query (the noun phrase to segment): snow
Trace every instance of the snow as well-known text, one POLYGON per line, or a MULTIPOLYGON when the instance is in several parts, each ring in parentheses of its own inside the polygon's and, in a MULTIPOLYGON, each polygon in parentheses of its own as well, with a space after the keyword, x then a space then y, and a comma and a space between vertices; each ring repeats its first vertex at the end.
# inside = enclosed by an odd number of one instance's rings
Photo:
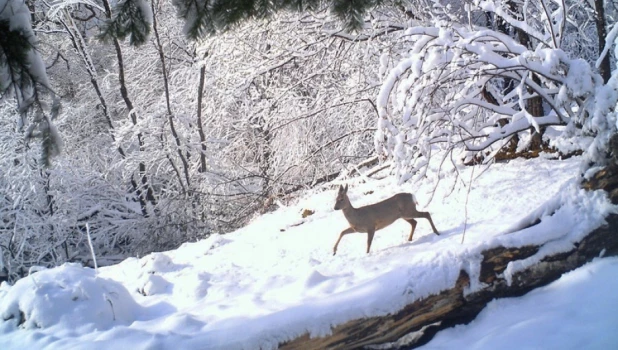
POLYGON ((10 320, 6 323, 19 323, 24 330, 41 329, 56 329, 62 333, 73 329, 88 328, 93 327, 99 330, 104 330, 119 325, 127 325, 135 321, 141 308, 134 300, 124 286, 115 281, 95 276, 95 270, 83 268, 80 264, 65 264, 60 267, 35 273, 21 280, 12 287, 8 288, 4 285, 0 293, 2 309, 1 316, 3 320, 10 320))
MULTIPOLYGON (((501 244, 510 247, 545 243, 545 247, 531 257, 508 266, 506 278, 548 254, 569 250, 586 232, 603 224, 605 215, 617 209, 606 201, 604 193, 581 191, 573 176, 578 173, 582 157, 566 160, 517 160, 476 170, 473 183, 468 184, 471 168, 459 168, 460 174, 431 172, 428 180, 416 184, 394 185, 392 179, 375 180, 364 178, 348 180, 350 201, 356 206, 373 203, 402 191, 414 192, 421 209, 429 211, 441 235, 433 234, 428 223, 420 218, 412 243, 407 241, 409 225, 401 220, 376 234, 370 255, 365 254, 366 234, 353 234, 343 237, 336 256, 331 255, 333 244, 347 224, 342 213, 333 209, 338 184, 316 190, 274 212, 256 218, 248 226, 230 234, 213 236, 199 242, 187 243, 176 250, 128 259, 117 265, 94 270, 70 264, 36 272, 10 286, 5 283, 0 288, 0 348, 96 349, 100 348, 269 349, 308 332, 312 337, 330 334, 331 327, 359 317, 383 315, 397 311, 405 305, 453 286, 461 270, 467 271, 473 281, 478 276, 482 250, 501 244), (541 224, 529 228, 525 226, 540 216, 541 224), (307 208, 315 213, 305 218, 301 215, 307 208)), ((471 348, 493 348, 505 341, 512 348, 548 347, 573 348, 591 338, 598 349, 618 346, 618 336, 608 336, 610 327, 618 324, 615 312, 618 300, 614 292, 618 273, 618 259, 601 259, 565 276, 551 285, 520 298, 493 301, 472 324, 443 331, 427 348, 471 348), (537 334, 537 329, 548 329, 547 334, 537 334)), ((472 283, 467 293, 482 286, 472 283)))
POLYGON ((595 67, 598 68, 600 67, 603 60, 608 53, 612 46, 614 46, 616 51, 615 50, 615 55, 618 56, 618 45, 616 45, 618 41, 618 25, 613 24, 612 28, 609 32, 606 37, 606 44, 595 63, 595 67))
POLYGON ((596 260, 574 271, 564 274, 560 279, 549 285, 535 290, 520 298, 512 298, 493 300, 469 325, 452 327, 439 333, 423 349, 543 349, 615 349, 618 345, 618 334, 615 330, 618 324, 618 297, 615 292, 618 287, 618 258, 595 259, 596 260))

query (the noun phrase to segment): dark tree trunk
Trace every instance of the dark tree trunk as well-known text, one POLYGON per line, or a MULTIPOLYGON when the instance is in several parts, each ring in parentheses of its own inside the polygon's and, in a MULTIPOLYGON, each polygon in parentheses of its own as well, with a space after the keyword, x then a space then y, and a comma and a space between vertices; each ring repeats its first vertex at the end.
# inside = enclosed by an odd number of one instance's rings
MULTIPOLYGON (((534 44, 529 34, 521 29, 513 27, 502 19, 498 15, 495 20, 495 25, 497 30, 502 33, 510 36, 529 49, 533 49, 534 44)), ((526 153, 534 153, 530 156, 536 156, 538 152, 548 147, 543 142, 542 138, 546 128, 542 127, 538 130, 530 129, 531 139, 526 153)), ((544 116, 543 101, 540 95, 527 100, 525 104, 527 112, 536 117, 544 116)), ((513 158, 516 153, 517 146, 519 142, 519 136, 515 134, 509 143, 496 155, 496 159, 506 159, 513 158)), ((516 16, 518 20, 524 20, 521 7, 513 1, 508 0, 507 5, 510 10, 516 16)), ((515 87, 518 82, 509 79, 504 80, 505 95, 510 93, 515 87)), ((483 95, 488 102, 499 106, 499 103, 494 99, 487 99, 488 92, 483 95)), ((535 83, 540 84, 540 77, 533 75, 530 77, 535 83)), ((501 127, 506 125, 506 120, 502 119, 498 121, 501 127)))
MULTIPOLYGON (((171 132, 176 144, 178 155, 182 163, 186 184, 186 189, 190 189, 190 181, 188 157, 183 154, 180 138, 176 130, 174 122, 174 117, 171 108, 169 87, 167 70, 163 46, 160 39, 157 23, 157 15, 154 0, 151 0, 152 20, 153 21, 152 25, 155 38, 155 45, 161 62, 162 74, 164 88, 167 113, 171 132)), ((176 169, 177 168, 168 154, 168 160, 172 163, 172 167, 176 169)), ((185 189, 181 179, 179 178, 181 188, 185 189)))
MULTIPOLYGON (((80 32, 76 32, 71 28, 75 27, 66 22, 66 19, 58 19, 65 29, 70 38, 73 47, 78 54, 82 59, 87 72, 90 78, 90 82, 94 89, 97 95, 103 115, 108 126, 111 138, 115 144, 116 139, 114 135, 114 127, 107 103, 103 93, 101 90, 97 77, 96 70, 93 64, 88 58, 87 48, 84 45, 85 41, 80 32)), ((126 156, 122 146, 118 146, 117 150, 123 159, 126 156)), ((73 21, 73 18, 68 18, 69 21, 73 21)), ((132 189, 136 191, 137 187, 132 189)))
MULTIPOLYGON (((540 96, 536 96, 527 100, 525 105, 528 113, 535 117, 540 117, 544 115, 543 102, 542 98, 540 96)), ((538 130, 530 129, 531 135, 531 140, 528 146, 528 151, 541 151, 544 145, 542 139, 545 130, 544 126, 538 130)), ((522 30, 516 29, 517 36, 520 43, 530 49, 533 49, 533 44, 529 34, 522 30)), ((536 75, 532 75, 532 80, 537 84, 541 84, 540 78, 536 75)), ((532 92, 529 88, 528 92, 532 92)))
MULTIPOLYGON (((131 178, 132 187, 137 189, 136 192, 143 215, 148 217, 147 202, 150 202, 153 206, 156 205, 156 200, 154 195, 154 191, 150 185, 146 173, 146 164, 141 160, 138 165, 138 172, 142 186, 139 186, 133 175, 131 178)), ((113 37, 112 41, 116 54, 118 65, 118 77, 120 88, 120 93, 129 113, 132 124, 136 127, 138 118, 131 100, 129 96, 125 81, 124 64, 121 47, 117 39, 113 37)), ((112 19, 112 13, 110 4, 108 0, 104 0, 103 3, 107 19, 112 19)), ((143 133, 138 132, 137 136, 140 153, 144 151, 143 133)))
MULTIPOLYGON (((607 34, 606 25, 606 21, 604 7, 604 0, 594 0, 595 11, 596 15, 594 17, 597 30, 598 40, 598 50, 599 54, 602 52, 606 44, 606 38, 607 34)), ((603 59, 599 67, 599 72, 603 79, 605 84, 608 82, 611 76, 610 53, 608 52, 603 59)))
MULTIPOLYGON (((547 143, 543 141, 543 136, 547 127, 539 127, 538 131, 533 128, 530 129, 531 135, 531 140, 527 150, 534 152, 538 152, 548 147, 547 143)), ((536 117, 540 117, 544 115, 543 102, 542 98, 539 95, 530 99, 526 102, 526 106, 528 111, 532 116, 536 117)), ((532 79, 535 83, 540 84, 540 79, 537 75, 533 75, 532 79)))
POLYGON ((199 172, 206 172, 207 168, 206 163, 206 150, 207 152, 205 134, 203 129, 202 112, 202 106, 205 78, 205 73, 206 67, 202 66, 200 69, 198 92, 197 101, 197 126, 200 139, 201 148, 200 157, 200 165, 199 172))

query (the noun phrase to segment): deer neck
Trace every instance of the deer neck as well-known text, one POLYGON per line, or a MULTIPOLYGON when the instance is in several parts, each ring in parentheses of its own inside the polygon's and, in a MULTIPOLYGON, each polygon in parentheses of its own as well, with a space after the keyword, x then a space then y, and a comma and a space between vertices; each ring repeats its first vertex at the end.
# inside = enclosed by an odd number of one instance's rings
POLYGON ((350 201, 346 197, 346 202, 344 207, 342 209, 344 216, 348 219, 357 217, 355 216, 357 209, 353 207, 350 201))

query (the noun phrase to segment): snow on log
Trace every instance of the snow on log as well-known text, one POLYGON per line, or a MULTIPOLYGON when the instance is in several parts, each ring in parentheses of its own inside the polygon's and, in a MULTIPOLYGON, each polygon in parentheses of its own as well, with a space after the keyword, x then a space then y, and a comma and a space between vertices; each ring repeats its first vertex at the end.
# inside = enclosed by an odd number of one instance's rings
MULTIPOLYGON (((606 219, 606 224, 594 230, 587 235, 570 251, 547 256, 535 264, 513 273, 508 280, 505 272, 510 262, 520 261, 536 254, 544 245, 531 245, 517 248, 495 247, 483 251, 479 281, 484 286, 479 290, 467 294, 467 288, 470 284, 470 276, 462 270, 454 286, 450 289, 409 304, 396 313, 383 316, 358 319, 333 327, 331 336, 310 338, 309 334, 279 345, 281 349, 338 349, 383 348, 377 345, 389 345, 388 348, 412 348, 427 343, 439 330, 470 322, 492 299, 521 296, 535 288, 548 284, 556 280, 564 273, 581 266, 597 257, 618 255, 618 214, 610 214, 606 219)), ((583 186, 590 189, 599 187, 588 183, 583 186)))

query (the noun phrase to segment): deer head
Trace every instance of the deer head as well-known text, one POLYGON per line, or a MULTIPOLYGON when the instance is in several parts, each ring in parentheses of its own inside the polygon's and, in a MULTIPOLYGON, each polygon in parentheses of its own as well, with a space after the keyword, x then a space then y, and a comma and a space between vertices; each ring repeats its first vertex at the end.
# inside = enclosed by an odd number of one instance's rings
POLYGON ((346 187, 340 186, 335 205, 334 209, 337 210, 343 209, 349 205, 349 199, 347 195, 348 185, 344 186, 346 187))

